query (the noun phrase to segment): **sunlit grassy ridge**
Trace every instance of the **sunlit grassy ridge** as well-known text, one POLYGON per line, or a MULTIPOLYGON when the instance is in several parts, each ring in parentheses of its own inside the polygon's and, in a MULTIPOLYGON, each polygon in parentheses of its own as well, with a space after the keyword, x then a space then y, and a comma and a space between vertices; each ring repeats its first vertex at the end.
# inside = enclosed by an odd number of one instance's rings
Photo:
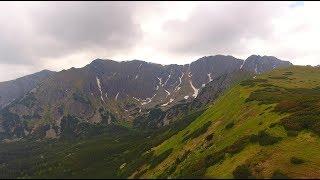
POLYGON ((295 66, 283 69, 278 69, 266 74, 261 75, 243 82, 234 87, 186 128, 153 149, 155 158, 160 156, 167 155, 155 167, 154 163, 150 169, 148 163, 139 170, 141 177, 155 178, 160 177, 210 177, 214 178, 253 177, 267 178, 274 177, 320 177, 320 157, 315 155, 320 151, 320 140, 317 134, 320 130, 320 89, 320 68, 295 66), (299 158, 304 161, 300 164, 291 163, 290 158, 299 158), (239 165, 244 165, 243 171, 239 170, 239 165), (190 153, 185 157, 186 151, 190 153))

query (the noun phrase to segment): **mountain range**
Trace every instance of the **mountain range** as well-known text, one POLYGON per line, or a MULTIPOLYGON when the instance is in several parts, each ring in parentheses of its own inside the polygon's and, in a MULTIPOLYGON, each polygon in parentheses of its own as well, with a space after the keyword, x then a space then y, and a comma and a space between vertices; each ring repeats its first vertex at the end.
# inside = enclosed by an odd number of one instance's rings
POLYGON ((199 107, 215 100, 217 96, 225 90, 236 77, 248 76, 248 74, 259 74, 280 67, 287 67, 293 65, 287 61, 283 61, 271 56, 261 56, 253 55, 244 60, 238 59, 231 56, 217 55, 203 57, 189 64, 181 65, 162 65, 136 60, 119 62, 111 60, 96 59, 89 64, 82 68, 73 68, 59 72, 43 71, 11 81, 0 83, 1 104, 2 108, 0 118, 0 130, 2 138, 21 137, 36 133, 46 137, 58 137, 61 133, 61 124, 64 117, 68 115, 75 116, 83 122, 94 123, 104 123, 108 124, 118 122, 136 126, 160 127, 168 124, 179 115, 194 109, 193 105, 199 107), (216 94, 209 94, 204 91, 215 88, 216 94), (155 113, 154 117, 150 119, 151 113, 155 113), (229 78, 228 80, 222 78, 229 78))

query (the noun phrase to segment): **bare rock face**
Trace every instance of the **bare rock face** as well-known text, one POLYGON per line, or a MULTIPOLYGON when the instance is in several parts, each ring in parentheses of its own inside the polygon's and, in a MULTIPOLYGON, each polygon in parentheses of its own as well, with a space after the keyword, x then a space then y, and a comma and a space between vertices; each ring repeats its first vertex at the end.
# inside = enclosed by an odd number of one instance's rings
POLYGON ((50 129, 46 131, 45 139, 46 138, 57 138, 57 134, 55 130, 51 128, 50 129))
MULTIPOLYGON (((181 65, 161 65, 138 60, 118 62, 110 60, 97 59, 82 68, 73 68, 54 73, 46 71, 31 76, 20 78, 18 85, 23 86, 30 83, 24 90, 9 97, 8 93, 4 93, 4 85, 0 84, 0 105, 8 102, 11 98, 16 97, 16 99, 1 109, 0 118, 1 137, 9 137, 13 136, 22 137, 32 134, 31 130, 36 125, 50 125, 37 131, 39 136, 48 137, 54 134, 50 128, 55 127, 56 136, 62 133, 61 124, 68 125, 65 121, 73 118, 64 118, 68 116, 76 117, 78 123, 102 123, 107 125, 117 121, 123 121, 134 122, 140 125, 144 123, 151 125, 148 119, 154 119, 153 127, 157 127, 169 124, 171 120, 190 109, 202 107, 212 102, 239 77, 246 73, 258 74, 279 67, 291 66, 289 62, 282 61, 270 56, 250 56, 246 61, 229 56, 217 55, 203 57, 189 64, 181 65)), ((7 86, 6 89, 14 89, 15 86, 7 86)))

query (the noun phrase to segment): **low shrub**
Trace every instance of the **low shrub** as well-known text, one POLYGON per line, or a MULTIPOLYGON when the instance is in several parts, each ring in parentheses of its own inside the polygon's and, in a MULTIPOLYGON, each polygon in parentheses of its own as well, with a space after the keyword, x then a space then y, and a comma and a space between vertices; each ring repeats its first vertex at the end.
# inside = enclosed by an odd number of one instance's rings
POLYGON ((198 137, 203 134, 207 132, 208 129, 212 122, 210 121, 209 121, 202 126, 202 127, 197 129, 190 134, 184 137, 182 141, 185 142, 190 139, 193 139, 198 137))
POLYGON ((211 141, 213 138, 213 134, 212 133, 207 136, 206 135, 206 139, 205 137, 206 141, 211 141))
POLYGON ((269 128, 271 128, 275 127, 278 123, 271 123, 269 126, 269 128))
POLYGON ((237 167, 236 167, 234 171, 233 170, 233 175, 235 179, 247 179, 252 178, 252 173, 250 169, 247 165, 241 165, 237 167))
POLYGON ((151 161, 150 165, 150 169, 152 169, 158 165, 163 161, 172 153, 173 149, 171 148, 167 150, 159 155, 154 157, 151 161))
POLYGON ((234 126, 234 122, 232 122, 228 123, 225 127, 225 129, 229 129, 233 127, 234 126))
POLYGON ((298 136, 298 131, 290 130, 287 131, 287 136, 290 137, 294 137, 298 136))
POLYGON ((303 164, 305 161, 302 159, 296 157, 292 157, 290 160, 291 163, 294 164, 303 164))
POLYGON ((242 151, 249 142, 250 136, 245 136, 243 137, 238 140, 233 144, 229 146, 224 149, 224 152, 232 154, 236 154, 242 151))
POLYGON ((251 135, 250 140, 250 142, 255 143, 259 143, 259 145, 263 146, 272 145, 278 142, 283 138, 279 137, 274 137, 268 134, 264 131, 261 131, 257 134, 259 135, 251 135))
POLYGON ((224 159, 225 155, 225 152, 224 154, 221 150, 220 152, 215 153, 212 155, 207 155, 205 159, 205 164, 206 168, 207 168, 216 164, 220 162, 224 159))
POLYGON ((274 179, 289 179, 289 177, 284 174, 279 170, 276 170, 273 174, 271 178, 274 179))

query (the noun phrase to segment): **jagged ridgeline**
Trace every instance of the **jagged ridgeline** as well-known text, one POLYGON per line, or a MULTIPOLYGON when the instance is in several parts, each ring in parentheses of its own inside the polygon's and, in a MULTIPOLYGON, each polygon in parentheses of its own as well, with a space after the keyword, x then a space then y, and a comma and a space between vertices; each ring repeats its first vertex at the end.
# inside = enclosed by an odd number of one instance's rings
POLYGON ((234 83, 254 75, 269 71, 275 68, 292 66, 290 62, 281 60, 270 56, 251 56, 245 60, 238 59, 231 56, 216 55, 203 57, 189 64, 181 65, 161 65, 137 60, 120 62, 98 59, 82 68, 73 68, 57 72, 50 72, 46 71, 12 81, 0 83, 0 104, 2 108, 0 115, 0 139, 13 139, 29 137, 36 138, 58 138, 62 136, 63 129, 62 125, 66 119, 77 119, 77 123, 73 123, 75 134, 80 133, 77 129, 84 124, 88 123, 90 125, 96 124, 103 125, 118 124, 128 127, 144 129, 153 129, 165 126, 187 114, 204 108, 213 101, 234 83), (22 88, 24 91, 15 91, 22 88))

